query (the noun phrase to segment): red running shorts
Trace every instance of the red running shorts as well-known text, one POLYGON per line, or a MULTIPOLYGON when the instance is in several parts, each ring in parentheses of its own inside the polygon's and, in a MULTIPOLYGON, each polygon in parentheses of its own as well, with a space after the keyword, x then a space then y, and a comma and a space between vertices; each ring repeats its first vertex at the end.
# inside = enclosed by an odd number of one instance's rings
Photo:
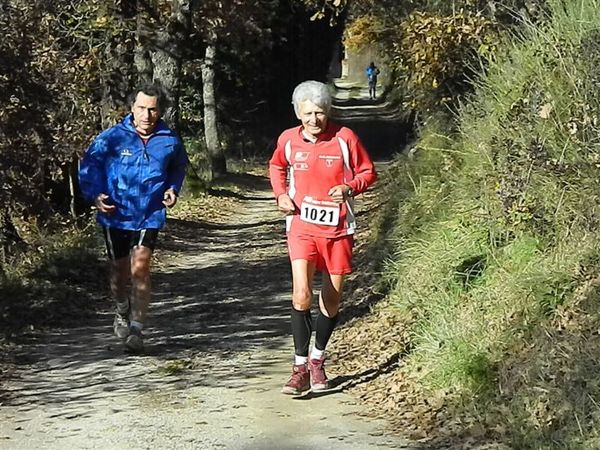
POLYGON ((326 272, 333 275, 345 275, 352 273, 352 261, 353 235, 348 235, 336 238, 328 238, 305 235, 288 235, 287 239, 290 261, 301 259, 306 260, 315 264, 318 271, 326 272))

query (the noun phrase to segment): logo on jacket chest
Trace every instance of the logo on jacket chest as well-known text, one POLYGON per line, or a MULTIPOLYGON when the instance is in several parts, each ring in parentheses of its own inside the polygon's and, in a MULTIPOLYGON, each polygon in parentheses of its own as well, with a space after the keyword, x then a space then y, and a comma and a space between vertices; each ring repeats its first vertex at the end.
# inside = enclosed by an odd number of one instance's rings
POLYGON ((133 154, 130 150, 126 148, 126 149, 121 150, 121 156, 132 156, 133 154))
POLYGON ((335 155, 319 155, 319 159, 325 160, 326 167, 330 168, 333 167, 335 161, 341 159, 341 156, 335 155))
POLYGON ((294 170, 299 171, 305 171, 309 170, 309 165, 308 160, 311 152, 296 151, 294 155, 294 159, 293 166, 294 170))
POLYGON ((300 162, 305 162, 308 160, 310 153, 311 152, 307 152, 297 151, 294 156, 295 161, 300 162))

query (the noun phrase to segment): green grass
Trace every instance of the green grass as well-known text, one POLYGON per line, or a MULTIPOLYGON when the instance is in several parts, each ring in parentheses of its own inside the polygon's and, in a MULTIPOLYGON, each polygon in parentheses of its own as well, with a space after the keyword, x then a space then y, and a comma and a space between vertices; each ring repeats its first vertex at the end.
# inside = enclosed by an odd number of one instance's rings
POLYGON ((396 162, 395 176, 387 182, 389 192, 401 193, 401 200, 394 198, 385 214, 395 222, 379 235, 392 245, 385 275, 390 291, 391 306, 409 323, 413 343, 404 368, 430 389, 455 392, 456 413, 477 418, 505 442, 518 448, 592 448, 600 433, 599 388, 596 379, 600 358, 596 338, 600 308, 596 304, 597 291, 590 282, 600 270, 599 201, 600 121, 600 44, 595 44, 600 33, 600 2, 595 0, 551 1, 550 19, 537 27, 529 25, 523 35, 509 40, 477 84, 475 94, 456 117, 430 121, 423 131, 413 159, 396 162))

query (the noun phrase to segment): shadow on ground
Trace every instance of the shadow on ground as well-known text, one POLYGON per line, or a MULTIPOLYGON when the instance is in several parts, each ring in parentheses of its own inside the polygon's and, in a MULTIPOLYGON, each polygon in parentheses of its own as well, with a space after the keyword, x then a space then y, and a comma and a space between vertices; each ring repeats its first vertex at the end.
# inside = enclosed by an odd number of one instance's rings
MULTIPOLYGON (((83 414, 81 407, 110 396, 114 391, 140 393, 164 388, 183 389, 192 386, 244 385, 248 379, 259 375, 275 364, 280 364, 280 359, 245 360, 236 356, 252 353, 256 348, 277 349, 291 345, 289 323, 291 288, 291 272, 286 250, 283 219, 276 210, 266 177, 248 174, 228 176, 213 194, 233 197, 238 205, 225 224, 202 221, 170 219, 160 238, 157 254, 160 261, 153 273, 153 301, 145 334, 146 348, 142 355, 127 355, 121 342, 112 335, 112 305, 105 299, 97 316, 74 321, 69 329, 57 330, 44 336, 31 336, 31 345, 16 355, 15 363, 28 369, 22 383, 16 382, 6 398, 12 404, 31 411, 41 404, 63 403, 71 405, 61 410, 61 414, 83 414)), ((400 122, 363 121, 355 127, 375 156, 380 151, 389 156, 393 144, 400 150, 406 138, 406 130, 400 122)), ((334 383, 334 392, 380 375, 381 371, 348 377, 343 375, 334 383)))
MULTIPOLYGON (((185 386, 200 384, 206 385, 241 382, 249 374, 257 375, 271 363, 262 359, 255 368, 250 361, 247 367, 228 367, 226 361, 233 355, 251 351, 257 348, 279 348, 289 340, 290 265, 286 252, 283 220, 265 190, 268 179, 256 176, 242 176, 235 180, 247 183, 243 191, 248 193, 227 224, 212 224, 208 222, 171 219, 159 243, 160 264, 153 272, 153 300, 145 333, 145 352, 139 356, 127 354, 121 342, 112 335, 112 307, 107 299, 97 317, 86 317, 69 329, 55 331, 43 337, 29 336, 31 344, 25 352, 17 354, 15 360, 17 365, 32 367, 25 384, 8 393, 12 403, 29 409, 45 403, 74 402, 80 404, 103 397, 113 390, 137 391, 142 392, 164 383, 165 372, 181 373, 192 366, 196 369, 217 359, 226 363, 213 364, 218 370, 210 370, 210 375, 185 377, 185 386)), ((180 377, 172 376, 174 386, 180 377)))

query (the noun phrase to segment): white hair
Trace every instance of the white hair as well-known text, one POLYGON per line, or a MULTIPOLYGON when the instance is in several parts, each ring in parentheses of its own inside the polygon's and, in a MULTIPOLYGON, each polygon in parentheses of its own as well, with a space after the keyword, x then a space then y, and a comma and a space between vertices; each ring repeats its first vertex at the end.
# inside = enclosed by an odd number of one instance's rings
POLYGON ((324 110, 324 112, 328 115, 330 111, 332 103, 332 99, 327 85, 321 82, 310 80, 300 83, 294 90, 292 96, 292 103, 297 116, 299 113, 299 104, 304 101, 308 100, 324 110))

